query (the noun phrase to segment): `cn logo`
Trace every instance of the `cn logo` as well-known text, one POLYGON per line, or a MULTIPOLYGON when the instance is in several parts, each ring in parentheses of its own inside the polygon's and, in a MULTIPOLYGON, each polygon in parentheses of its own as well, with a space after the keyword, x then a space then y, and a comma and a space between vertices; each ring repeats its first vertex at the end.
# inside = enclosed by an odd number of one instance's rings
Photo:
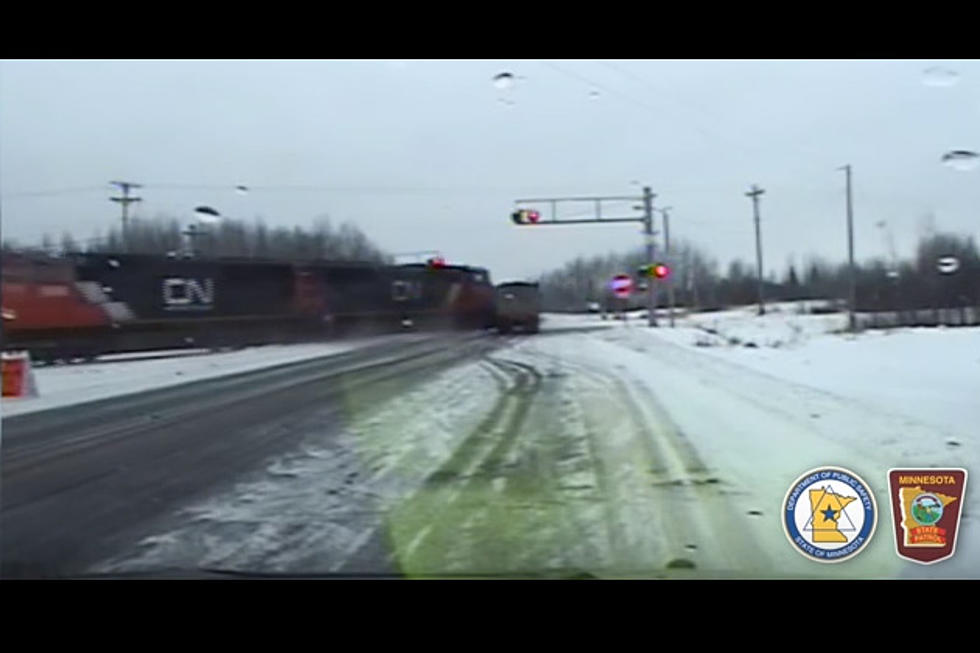
POLYGON ((415 281, 408 281, 398 280, 392 282, 391 291, 393 301, 407 301, 421 298, 422 294, 422 283, 415 281))
POLYGON ((209 310, 213 307, 214 299, 214 288, 213 279, 208 278, 203 280, 188 278, 167 278, 163 280, 162 290, 163 302, 166 310, 209 310))

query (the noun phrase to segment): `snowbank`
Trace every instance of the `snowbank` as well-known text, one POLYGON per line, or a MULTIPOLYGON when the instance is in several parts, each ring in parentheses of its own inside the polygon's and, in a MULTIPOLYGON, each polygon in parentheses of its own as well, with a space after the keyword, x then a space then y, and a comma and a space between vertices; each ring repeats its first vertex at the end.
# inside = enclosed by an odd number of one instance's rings
POLYGON ((256 347, 233 352, 192 355, 176 355, 172 357, 146 360, 125 360, 126 356, 105 357, 105 361, 89 364, 42 367, 34 368, 40 396, 34 398, 3 398, 1 416, 7 417, 171 386, 325 356, 335 355, 398 338, 408 342, 424 337, 417 334, 398 334, 326 343, 317 343, 256 347))
POLYGON ((867 401, 879 408, 902 414, 947 430, 968 434, 976 433, 980 424, 980 327, 941 328, 907 328, 865 331, 858 334, 846 334, 847 314, 810 315, 797 313, 794 305, 778 304, 767 308, 767 315, 758 316, 753 306, 721 312, 698 314, 678 319, 676 328, 660 328, 645 333, 658 339, 689 347, 771 376, 839 395, 867 401))

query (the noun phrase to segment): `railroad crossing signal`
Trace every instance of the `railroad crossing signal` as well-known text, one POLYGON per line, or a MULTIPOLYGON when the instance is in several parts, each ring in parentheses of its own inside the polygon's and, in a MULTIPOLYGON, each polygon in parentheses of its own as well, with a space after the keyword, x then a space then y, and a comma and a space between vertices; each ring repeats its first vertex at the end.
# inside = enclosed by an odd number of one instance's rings
POLYGON ((538 211, 529 209, 521 209, 514 212, 511 217, 513 222, 518 225, 537 224, 540 220, 540 214, 538 211))
POLYGON ((662 263, 656 263, 656 264, 641 266, 638 271, 640 276, 648 276, 660 279, 664 279, 668 277, 671 271, 669 265, 662 263))
POLYGON ((439 269, 444 268, 446 264, 444 258, 437 256, 427 259, 427 267, 430 269, 439 269))

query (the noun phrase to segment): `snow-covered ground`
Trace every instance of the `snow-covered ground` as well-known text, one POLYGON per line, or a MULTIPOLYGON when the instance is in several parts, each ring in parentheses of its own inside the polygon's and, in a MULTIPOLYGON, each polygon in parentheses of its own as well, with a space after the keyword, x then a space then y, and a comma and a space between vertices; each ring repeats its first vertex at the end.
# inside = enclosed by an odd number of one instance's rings
MULTIPOLYGON (((968 471, 980 469, 977 426, 980 422, 980 363, 977 359, 978 330, 973 329, 944 341, 935 334, 909 333, 903 350, 915 350, 904 358, 884 346, 860 350, 852 340, 820 336, 799 345, 801 351, 768 350, 768 360, 748 357, 765 350, 735 350, 727 353, 672 343, 669 332, 625 328, 589 348, 595 364, 622 366, 650 386, 678 426, 692 441, 710 465, 729 474, 774 517, 793 477, 821 465, 839 465, 854 470, 873 486, 879 505, 879 532, 868 551, 844 566, 886 576, 894 574, 929 577, 967 575, 980 579, 980 500, 976 485, 968 485, 956 558, 927 570, 911 563, 899 563, 893 552, 886 474, 891 467, 965 467, 968 471), (925 392, 916 380, 920 375, 933 383, 925 392), (943 359, 923 369, 920 362, 935 359, 943 359), (939 373, 948 365, 948 375, 939 373)), ((772 544, 783 539, 777 518, 764 524, 772 544)), ((890 336, 868 336, 870 343, 884 342, 890 336)))
MULTIPOLYGON (((845 314, 807 315, 794 304, 776 304, 760 317, 752 307, 678 317, 672 329, 661 311, 661 328, 650 329, 638 311, 622 322, 593 315, 543 315, 540 336, 518 336, 482 361, 458 365, 398 394, 351 393, 342 405, 341 434, 323 434, 323 415, 308 416, 309 439, 301 450, 285 454, 248 478, 174 514, 140 548, 100 569, 212 566, 252 570, 327 571, 351 568, 371 542, 385 541, 399 567, 408 573, 499 572, 552 568, 580 569, 603 575, 660 569, 677 560, 711 573, 753 577, 769 574, 826 577, 980 577, 980 497, 975 478, 969 482, 955 558, 926 568, 895 556, 886 475, 891 467, 963 467, 976 474, 980 464, 980 328, 908 328, 847 334, 845 314), (865 552, 840 565, 822 565, 805 560, 787 543, 778 515, 789 484, 802 472, 825 464, 851 468, 871 484, 878 501, 878 531, 865 552)), ((2 402, 6 416, 349 351, 380 341, 381 337, 326 344, 263 347, 238 352, 36 369, 41 397, 2 402)))
POLYGON ((35 367, 34 371, 38 392, 38 397, 16 398, 3 398, 0 414, 4 417, 23 414, 171 386, 315 358, 339 354, 394 339, 411 342, 426 336, 416 334, 396 334, 323 343, 263 346, 230 352, 191 354, 175 352, 172 357, 140 360, 137 354, 105 356, 98 363, 35 367))
MULTIPOLYGON (((980 327, 944 328, 903 328, 865 331, 854 335, 846 333, 847 314, 812 315, 798 313, 798 303, 780 303, 767 306, 767 314, 759 317, 754 306, 718 312, 696 314, 675 319, 675 328, 669 328, 661 311, 660 328, 647 333, 658 339, 685 346, 780 379, 822 390, 833 395, 865 401, 881 410, 893 412, 952 431, 976 433, 980 430, 980 327)), ((584 326, 605 322, 591 316, 562 316, 566 323, 584 326)), ((626 326, 642 327, 644 322, 637 313, 626 326)))
POLYGON ((674 564, 692 565, 710 575, 844 577, 980 577, 980 503, 975 478, 968 486, 955 558, 927 567, 904 561, 895 554, 886 476, 889 467, 947 466, 979 471, 980 365, 978 329, 909 329, 889 334, 836 335, 844 316, 806 316, 787 311, 756 318, 749 308, 683 318, 675 329, 647 329, 641 319, 603 322, 598 316, 544 316, 541 336, 519 337, 484 360, 455 367, 397 395, 377 398, 354 393, 345 402, 345 425, 339 437, 318 435, 322 419, 311 415, 311 439, 303 449, 273 461, 251 479, 184 510, 138 550, 102 569, 207 565, 254 570, 328 571, 345 568, 367 542, 380 539, 405 573, 497 572, 553 568, 581 569, 602 576, 638 571, 642 576, 674 564), (800 473, 825 464, 849 467, 871 484, 878 504, 878 531, 863 553, 841 564, 824 565, 804 559, 788 544, 780 522, 781 502, 800 473), (707 347, 697 344, 704 335, 714 338, 707 347))

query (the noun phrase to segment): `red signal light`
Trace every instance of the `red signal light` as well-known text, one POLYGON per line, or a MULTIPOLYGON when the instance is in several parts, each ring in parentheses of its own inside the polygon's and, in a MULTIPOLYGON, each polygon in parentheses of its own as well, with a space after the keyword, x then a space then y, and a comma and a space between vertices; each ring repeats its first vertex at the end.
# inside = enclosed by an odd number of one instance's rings
POLYGON ((663 264, 658 264, 653 267, 653 276, 659 279, 663 279, 670 275, 670 269, 667 265, 663 264))
POLYGON ((524 225, 535 224, 540 221, 541 215, 539 211, 528 209, 520 209, 515 211, 511 214, 511 218, 514 223, 518 225, 524 225))
POLYGON ((445 265, 445 260, 441 257, 433 257, 428 260, 428 266, 431 268, 444 268, 446 264, 445 265))

